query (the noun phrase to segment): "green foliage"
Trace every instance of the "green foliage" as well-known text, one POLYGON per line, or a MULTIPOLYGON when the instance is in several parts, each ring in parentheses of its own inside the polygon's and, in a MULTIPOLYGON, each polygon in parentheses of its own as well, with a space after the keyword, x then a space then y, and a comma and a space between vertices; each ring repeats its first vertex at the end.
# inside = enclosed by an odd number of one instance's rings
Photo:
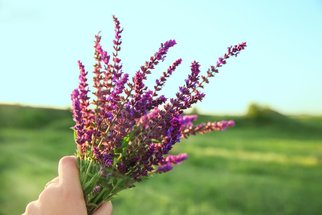
MULTIPOLYGON (((158 175, 142 183, 138 184, 136 188, 123 191, 113 201, 113 214, 135 214, 168 215, 183 214, 192 215, 196 214, 223 215, 264 215, 281 214, 286 215, 319 214, 322 210, 321 198, 322 194, 322 118, 299 117, 286 117, 291 122, 297 126, 284 126, 282 130, 280 125, 286 122, 257 123, 246 117, 238 117, 236 127, 223 132, 219 132, 201 136, 196 136, 177 145, 176 152, 185 152, 189 153, 189 159, 169 173, 158 175)), ((48 181, 57 175, 58 159, 64 155, 74 154, 75 149, 73 138, 73 131, 69 129, 70 125, 63 129, 71 117, 66 113, 66 123, 63 117, 57 118, 51 116, 45 126, 34 129, 20 127, 0 127, 0 214, 21 214, 28 202, 37 199, 40 192, 48 181)), ((201 120, 233 119, 236 117, 206 116, 200 116, 201 120)))
POLYGON ((272 109, 268 107, 257 105, 259 104, 251 104, 250 106, 249 104, 248 110, 246 114, 246 117, 253 120, 258 123, 262 124, 267 123, 277 122, 281 122, 289 120, 288 117, 287 117, 272 109))
POLYGON ((39 108, 23 106, 15 105, 0 105, 0 128, 6 128, 10 127, 19 128, 41 128, 50 124, 55 123, 54 127, 59 129, 62 128, 67 128, 73 125, 70 111, 66 110, 46 108, 39 108))
POLYGON ((273 127, 277 130, 281 130, 286 134, 298 136, 300 138, 305 139, 307 135, 319 136, 320 132, 321 134, 322 119, 321 117, 297 116, 290 116, 284 115, 268 107, 266 107, 256 104, 251 104, 248 109, 246 115, 236 120, 237 122, 241 122, 242 125, 258 127, 258 126, 265 127, 273 127))

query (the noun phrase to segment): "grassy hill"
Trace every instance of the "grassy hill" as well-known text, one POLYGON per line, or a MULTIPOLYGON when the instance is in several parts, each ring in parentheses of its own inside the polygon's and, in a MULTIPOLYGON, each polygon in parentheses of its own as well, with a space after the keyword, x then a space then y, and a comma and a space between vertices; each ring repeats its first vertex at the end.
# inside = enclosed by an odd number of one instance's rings
POLYGON ((0 128, 41 128, 50 124, 59 122, 64 123, 65 121, 66 125, 72 126, 71 110, 67 110, 61 109, 43 108, 26 106, 16 105, 8 105, 0 104, 0 128))
MULTIPOLYGON (((244 116, 211 116, 201 115, 198 121, 226 119, 236 119, 236 127, 226 131, 214 133, 202 136, 195 136, 175 146, 175 152, 185 152, 189 153, 189 159, 170 173, 156 176, 132 189, 121 192, 113 202, 114 214, 149 214, 153 215, 164 214, 251 215, 284 215, 321 214, 322 208, 322 118, 305 116, 286 116, 268 108, 258 106, 244 116)), ((27 202, 36 199, 46 182, 57 175, 57 163, 60 157, 74 153, 73 133, 71 129, 72 123, 70 111, 7 105, 0 105, 0 214, 18 214, 22 213, 27 202)))

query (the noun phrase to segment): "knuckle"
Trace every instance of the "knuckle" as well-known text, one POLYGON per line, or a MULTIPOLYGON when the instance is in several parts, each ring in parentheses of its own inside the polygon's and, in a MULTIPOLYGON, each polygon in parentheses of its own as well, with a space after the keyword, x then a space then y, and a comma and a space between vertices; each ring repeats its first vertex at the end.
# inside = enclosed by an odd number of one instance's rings
POLYGON ((25 215, 29 215, 34 214, 39 210, 39 205, 38 201, 33 201, 31 202, 26 206, 25 215))
POLYGON ((59 187, 56 185, 49 185, 47 188, 40 193, 38 198, 39 200, 39 202, 44 202, 49 201, 53 198, 54 198, 59 195, 59 187))

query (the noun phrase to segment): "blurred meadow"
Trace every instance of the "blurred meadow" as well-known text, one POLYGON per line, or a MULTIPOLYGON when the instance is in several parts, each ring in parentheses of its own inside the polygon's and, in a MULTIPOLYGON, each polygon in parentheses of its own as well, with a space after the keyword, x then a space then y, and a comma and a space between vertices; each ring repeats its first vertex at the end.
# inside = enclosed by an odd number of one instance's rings
MULTIPOLYGON (((271 109, 252 104, 244 116, 213 116, 201 115, 199 121, 226 119, 235 119, 236 127, 225 131, 193 137, 176 145, 175 151, 188 153, 190 157, 187 161, 177 167, 171 172, 153 177, 135 188, 121 192, 113 202, 113 214, 119 215, 136 214, 148 214, 153 215, 170 214, 249 215, 270 215, 274 214, 293 215, 317 215, 322 213, 322 117, 302 116, 285 116, 271 109)), ((21 214, 28 202, 36 199, 48 180, 57 175, 57 163, 62 156, 74 154, 74 150, 71 114, 69 110, 38 108, 27 107, 12 105, 0 105, 0 191, 0 215, 21 214)))

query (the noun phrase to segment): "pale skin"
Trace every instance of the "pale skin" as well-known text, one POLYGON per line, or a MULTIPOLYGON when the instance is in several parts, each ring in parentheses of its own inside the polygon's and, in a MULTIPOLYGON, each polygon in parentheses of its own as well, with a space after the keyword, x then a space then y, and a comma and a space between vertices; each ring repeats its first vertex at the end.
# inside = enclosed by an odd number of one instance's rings
MULTIPOLYGON (((80 183, 79 176, 79 172, 77 166, 77 159, 73 156, 67 156, 62 158, 59 162, 58 171, 58 175, 59 176, 48 182, 44 189, 40 194, 38 200, 29 203, 26 208, 24 215, 87 215, 85 203, 82 190, 80 183)), ((99 207, 94 213, 93 215, 112 215, 112 206, 111 202, 106 202, 99 207)))

